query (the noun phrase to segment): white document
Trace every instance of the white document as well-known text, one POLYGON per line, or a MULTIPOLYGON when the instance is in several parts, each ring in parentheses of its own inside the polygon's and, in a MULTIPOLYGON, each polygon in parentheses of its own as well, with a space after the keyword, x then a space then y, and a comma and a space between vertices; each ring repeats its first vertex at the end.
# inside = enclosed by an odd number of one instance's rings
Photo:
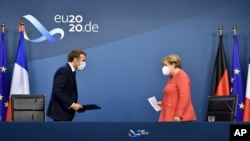
POLYGON ((149 98, 148 99, 148 100, 151 105, 157 112, 161 110, 161 108, 157 103, 156 97, 154 96, 149 98))

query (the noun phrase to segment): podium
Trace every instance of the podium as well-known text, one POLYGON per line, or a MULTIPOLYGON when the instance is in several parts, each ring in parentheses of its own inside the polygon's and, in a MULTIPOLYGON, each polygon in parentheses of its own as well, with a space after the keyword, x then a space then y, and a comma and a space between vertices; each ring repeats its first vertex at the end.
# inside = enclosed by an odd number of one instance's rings
POLYGON ((12 94, 11 97, 11 105, 12 121, 45 121, 45 96, 43 95, 29 94, 31 95, 23 94, 12 94))
POLYGON ((234 121, 235 119, 235 115, 236 111, 237 103, 238 98, 237 95, 231 95, 227 96, 209 96, 208 99, 208 105, 207 116, 215 116, 215 121, 234 121))

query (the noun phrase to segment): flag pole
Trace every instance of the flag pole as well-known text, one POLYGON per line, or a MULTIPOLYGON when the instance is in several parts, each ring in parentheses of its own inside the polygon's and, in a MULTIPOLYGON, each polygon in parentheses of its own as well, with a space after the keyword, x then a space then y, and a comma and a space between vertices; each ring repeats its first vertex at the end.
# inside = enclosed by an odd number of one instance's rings
POLYGON ((21 29, 19 30, 24 31, 23 29, 24 27, 24 23, 25 22, 21 21, 20 22, 21 29))
POLYGON ((223 29, 223 26, 219 26, 219 34, 220 36, 223 35, 223 31, 222 33, 223 29))
POLYGON ((237 28, 237 26, 235 25, 233 25, 233 34, 236 35, 237 33, 236 34, 237 28))
POLYGON ((3 34, 5 29, 5 24, 3 23, 1 24, 2 30, 3 34))

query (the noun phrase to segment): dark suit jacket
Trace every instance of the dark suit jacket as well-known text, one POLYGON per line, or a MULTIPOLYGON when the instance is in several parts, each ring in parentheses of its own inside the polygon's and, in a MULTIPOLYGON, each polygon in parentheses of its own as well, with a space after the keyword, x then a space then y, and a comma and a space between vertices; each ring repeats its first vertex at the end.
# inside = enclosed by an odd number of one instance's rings
POLYGON ((73 102, 77 103, 78 95, 77 91, 77 87, 76 80, 71 69, 70 65, 68 63, 58 69, 54 75, 52 92, 49 105, 47 111, 47 115, 53 119, 55 120, 64 121, 72 121, 74 117, 75 113, 75 111, 69 107, 71 106, 73 102))

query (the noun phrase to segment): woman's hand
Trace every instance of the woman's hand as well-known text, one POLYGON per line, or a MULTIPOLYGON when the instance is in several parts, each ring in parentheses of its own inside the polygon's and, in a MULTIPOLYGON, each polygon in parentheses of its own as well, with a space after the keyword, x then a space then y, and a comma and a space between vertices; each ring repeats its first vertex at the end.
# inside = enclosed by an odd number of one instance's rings
POLYGON ((174 116, 174 121, 176 122, 180 122, 181 121, 181 117, 177 116, 174 116))
POLYGON ((162 105, 162 101, 157 101, 157 103, 160 107, 162 105))

